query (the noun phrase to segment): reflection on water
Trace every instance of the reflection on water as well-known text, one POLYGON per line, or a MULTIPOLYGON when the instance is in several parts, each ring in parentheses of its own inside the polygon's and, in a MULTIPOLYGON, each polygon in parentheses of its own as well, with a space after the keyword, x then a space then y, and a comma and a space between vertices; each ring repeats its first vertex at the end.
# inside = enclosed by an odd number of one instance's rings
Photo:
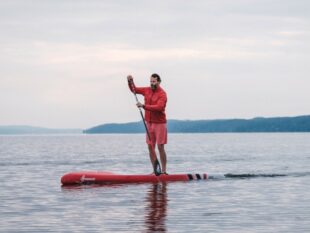
MULTIPOLYGON (((166 183, 156 183, 152 184, 148 184, 147 188, 145 193, 140 193, 143 198, 141 199, 136 195, 134 202, 141 203, 142 206, 144 206, 143 225, 144 232, 150 233, 153 232, 166 232, 166 222, 168 203, 167 186, 169 185, 166 183)), ((84 196, 82 195, 86 193, 84 191, 88 192, 88 196, 92 190, 96 191, 98 196, 101 190, 105 193, 105 197, 101 198, 107 200, 107 202, 112 201, 113 197, 117 196, 118 193, 122 193, 123 200, 130 197, 126 196, 131 194, 127 192, 126 188, 131 187, 137 189, 141 184, 110 184, 108 185, 84 185, 62 186, 61 188, 62 192, 72 195, 84 196)), ((127 211, 128 206, 124 205, 123 204, 123 208, 127 211)))
POLYGON ((156 184, 153 184, 147 193, 146 200, 145 223, 145 224, 147 231, 145 232, 166 232, 166 226, 165 224, 167 212, 167 184, 165 183, 160 183, 156 184))

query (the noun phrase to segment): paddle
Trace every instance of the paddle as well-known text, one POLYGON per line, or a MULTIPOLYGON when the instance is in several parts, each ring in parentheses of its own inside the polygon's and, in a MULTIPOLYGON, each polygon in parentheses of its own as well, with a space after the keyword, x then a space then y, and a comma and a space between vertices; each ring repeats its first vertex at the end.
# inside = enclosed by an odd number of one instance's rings
MULTIPOLYGON (((161 174, 161 168, 157 158, 156 158, 154 162, 154 165, 153 166, 155 175, 158 176, 161 174)), ((149 141, 151 141, 151 137, 145 121, 141 108, 139 108, 140 113, 142 120, 144 124, 145 129, 147 133, 149 141)), ((135 87, 133 81, 133 79, 129 79, 131 80, 128 80, 130 85, 131 85, 136 101, 137 105, 139 102, 135 89, 135 87)))

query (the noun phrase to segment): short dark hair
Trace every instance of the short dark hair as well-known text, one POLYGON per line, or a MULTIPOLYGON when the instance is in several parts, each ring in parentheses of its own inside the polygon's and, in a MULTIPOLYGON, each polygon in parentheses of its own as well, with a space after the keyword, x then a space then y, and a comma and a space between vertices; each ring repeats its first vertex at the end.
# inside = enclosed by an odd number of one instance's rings
POLYGON ((158 82, 161 82, 161 78, 160 77, 157 73, 153 73, 151 76, 151 77, 156 78, 158 82))

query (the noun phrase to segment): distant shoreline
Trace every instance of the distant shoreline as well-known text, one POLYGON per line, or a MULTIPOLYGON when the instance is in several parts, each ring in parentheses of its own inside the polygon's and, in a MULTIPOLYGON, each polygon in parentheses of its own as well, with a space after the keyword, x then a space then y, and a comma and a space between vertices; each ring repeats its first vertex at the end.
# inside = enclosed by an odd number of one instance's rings
POLYGON ((17 126, 0 126, 0 135, 38 135, 42 134, 46 135, 46 134, 50 135, 55 134, 82 134, 84 130, 80 129, 53 129, 41 127, 29 126, 21 126, 15 125, 17 126))
MULTIPOLYGON (((167 124, 169 133, 260 133, 285 132, 289 133, 294 132, 310 132, 310 115, 304 115, 306 116, 286 117, 279 117, 267 118, 259 117, 251 119, 238 119, 216 120, 168 120, 167 124)), ((138 122, 134 122, 118 124, 116 123, 99 125, 83 131, 86 134, 113 134, 122 133, 126 134, 141 133, 145 133, 144 124, 140 121, 138 122)))
MULTIPOLYGON (((277 117, 269 118, 259 117, 251 119, 228 119, 220 120, 222 119, 214 120, 168 120, 168 132, 171 133, 305 133, 310 132, 310 115, 303 115, 305 116, 287 117, 277 117)), ((145 133, 144 124, 140 121, 136 122, 122 123, 112 123, 99 125, 88 129, 53 129, 40 127, 26 126, 0 126, 0 135, 38 135, 42 134, 46 135, 61 134, 134 134, 145 133)))

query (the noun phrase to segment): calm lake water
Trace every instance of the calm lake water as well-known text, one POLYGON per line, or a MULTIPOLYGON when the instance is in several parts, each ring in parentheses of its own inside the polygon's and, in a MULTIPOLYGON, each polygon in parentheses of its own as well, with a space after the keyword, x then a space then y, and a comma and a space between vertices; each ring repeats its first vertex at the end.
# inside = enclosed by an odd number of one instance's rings
POLYGON ((152 171, 144 141, 144 135, 53 135, 27 136, 0 136, 0 176, 2 181, 0 195, 0 232, 222 232, 310 232, 310 134, 263 134, 170 134, 168 147, 168 173, 204 173, 215 174, 214 178, 206 181, 179 182, 163 184, 139 184, 104 186, 89 185, 65 188, 60 186, 60 178, 64 173, 80 170, 95 170, 134 174, 151 173, 152 171), (224 174, 231 176, 224 178, 224 174))

